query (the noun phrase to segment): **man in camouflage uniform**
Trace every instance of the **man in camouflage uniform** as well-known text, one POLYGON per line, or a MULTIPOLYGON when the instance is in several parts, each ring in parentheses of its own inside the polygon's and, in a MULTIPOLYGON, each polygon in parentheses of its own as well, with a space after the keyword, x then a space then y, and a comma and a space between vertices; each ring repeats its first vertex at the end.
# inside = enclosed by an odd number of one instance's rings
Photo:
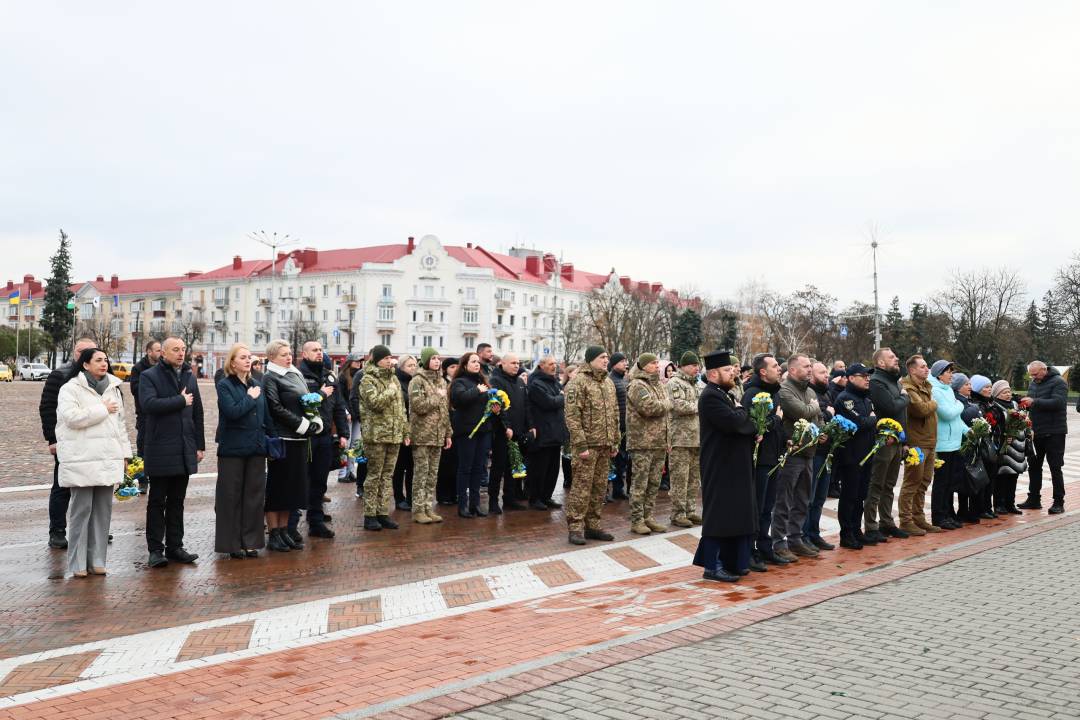
POLYGON ((601 529, 601 511, 606 493, 611 458, 617 453, 620 441, 618 404, 614 385, 607 375, 608 353, 598 346, 590 346, 585 353, 585 363, 566 387, 565 419, 570 438, 573 482, 565 509, 571 544, 583 545, 587 539, 614 540, 613 536, 601 529))
POLYGON ((388 516, 388 505, 392 500, 392 478, 401 443, 409 445, 408 423, 401 386, 394 372, 389 348, 383 345, 375 345, 371 352, 371 361, 360 384, 359 403, 362 430, 368 462, 368 474, 364 484, 364 530, 396 529, 398 525, 388 516))
POLYGON ((444 520, 433 509, 434 491, 442 450, 451 448, 451 428, 450 424, 447 385, 441 374, 441 359, 435 349, 429 347, 422 351, 420 357, 420 368, 409 384, 409 433, 413 456, 413 493, 412 512, 414 523, 427 524, 444 520))
POLYGON ((660 379, 658 357, 651 353, 642 353, 628 375, 627 398, 627 447, 631 454, 633 469, 630 509, 631 531, 642 535, 666 531, 667 527, 653 519, 652 513, 662 474, 666 455, 671 450, 671 403, 660 379))
POLYGON ((671 524, 686 528, 702 522, 702 516, 695 512, 697 491, 700 486, 700 455, 698 401, 700 393, 697 383, 700 364, 698 356, 693 351, 687 351, 681 357, 678 371, 665 386, 671 406, 671 449, 669 461, 671 513, 671 524))

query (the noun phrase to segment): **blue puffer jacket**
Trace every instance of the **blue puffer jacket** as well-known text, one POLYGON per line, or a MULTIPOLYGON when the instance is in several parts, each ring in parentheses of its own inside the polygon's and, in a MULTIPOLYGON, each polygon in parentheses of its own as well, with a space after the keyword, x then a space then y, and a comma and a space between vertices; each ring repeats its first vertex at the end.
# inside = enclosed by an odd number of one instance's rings
POLYGON ((930 376, 929 381, 932 387, 932 396, 937 404, 937 432, 936 453, 958 451, 967 428, 961 417, 964 409, 964 404, 956 398, 951 386, 945 384, 936 378, 930 376))

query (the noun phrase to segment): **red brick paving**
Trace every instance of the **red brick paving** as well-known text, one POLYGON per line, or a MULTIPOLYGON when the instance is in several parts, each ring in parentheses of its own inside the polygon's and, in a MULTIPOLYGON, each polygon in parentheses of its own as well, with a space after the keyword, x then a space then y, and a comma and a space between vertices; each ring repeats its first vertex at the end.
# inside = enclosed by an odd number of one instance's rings
POLYGON ((338 603, 331 605, 328 611, 328 633, 376 623, 382 620, 381 598, 376 596, 338 603))
POLYGON ((549 587, 557 587, 582 581, 581 576, 573 570, 565 560, 556 560, 543 563, 534 564, 529 566, 530 570, 543 582, 549 587))
POLYGON ((692 554, 696 553, 698 542, 698 537, 685 534, 679 534, 681 535, 668 536, 667 539, 674 544, 682 548, 692 554))
POLYGON ((176 661, 182 661, 191 660, 223 653, 246 649, 250 642, 250 638, 254 625, 254 621, 215 627, 191 632, 177 656, 176 661))
POLYGON ((605 554, 631 571, 636 571, 658 566, 658 563, 646 555, 629 546, 620 547, 604 550, 605 554))
POLYGON ((439 588, 448 608, 454 608, 487 601, 493 600, 494 596, 485 580, 482 576, 475 576, 467 578, 440 583, 439 588))
POLYGON ((66 684, 77 680, 82 672, 100 655, 100 650, 75 654, 65 655, 21 665, 12 670, 0 683, 0 697, 66 684))

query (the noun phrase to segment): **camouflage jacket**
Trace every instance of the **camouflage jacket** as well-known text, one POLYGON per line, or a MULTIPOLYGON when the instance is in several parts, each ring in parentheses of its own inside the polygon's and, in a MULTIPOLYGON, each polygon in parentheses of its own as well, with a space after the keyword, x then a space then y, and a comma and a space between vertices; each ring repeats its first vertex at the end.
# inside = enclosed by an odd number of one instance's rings
POLYGON ((408 424, 401 385, 395 374, 393 369, 374 367, 364 373, 359 392, 359 405, 363 438, 366 443, 400 444, 408 437, 408 424))
POLYGON ((658 374, 647 374, 635 364, 628 374, 627 397, 627 450, 665 449, 671 446, 671 422, 670 413, 672 405, 658 374))
POLYGON ((410 411, 409 416, 409 426, 411 442, 416 445, 431 446, 443 446, 446 439, 452 435, 449 417, 448 387, 440 372, 428 370, 420 370, 410 381, 408 390, 410 411))
POLYGON ((569 432, 571 449, 576 455, 591 447, 601 447, 615 451, 620 444, 619 413, 615 387, 605 371, 600 371, 584 366, 566 386, 565 421, 569 432))
POLYGON ((680 371, 668 381, 665 387, 671 404, 671 447, 699 447, 698 399, 700 395, 696 377, 687 375, 680 371))

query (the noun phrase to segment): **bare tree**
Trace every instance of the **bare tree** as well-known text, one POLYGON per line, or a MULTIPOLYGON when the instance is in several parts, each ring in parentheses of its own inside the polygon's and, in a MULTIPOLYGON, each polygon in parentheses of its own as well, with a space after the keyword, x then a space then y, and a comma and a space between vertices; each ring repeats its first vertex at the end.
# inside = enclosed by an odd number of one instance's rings
POLYGON ((1061 324, 1060 329, 1065 340, 1065 350, 1069 354, 1068 362, 1074 364, 1080 362, 1080 253, 1073 255, 1070 263, 1057 271, 1054 288, 1055 314, 1061 324))
POLYGON ((126 348, 127 336, 122 331, 119 317, 115 318, 102 312, 97 312, 92 318, 78 322, 76 336, 92 338, 98 347, 115 360, 126 348))
POLYGON ((309 341, 318 340, 321 335, 321 327, 318 322, 302 319, 299 316, 289 322, 287 332, 287 339, 292 349, 295 358, 299 358, 303 344, 309 341))
POLYGON ((771 349, 782 357, 801 352, 816 353, 817 338, 835 329, 835 298, 819 290, 813 285, 807 285, 801 290, 788 295, 775 292, 766 292, 760 298, 759 307, 770 337, 771 349))
POLYGON ((591 328, 584 322, 581 310, 566 312, 559 310, 558 323, 556 330, 556 337, 557 347, 552 349, 553 353, 561 353, 564 360, 569 363, 576 362, 583 352, 587 345, 591 344, 592 336, 591 328))
POLYGON ((965 273, 957 270, 952 273, 949 284, 933 301, 936 309, 950 319, 952 334, 953 358, 963 369, 996 376, 1007 375, 1010 369, 1005 359, 1000 356, 999 349, 1002 334, 1012 322, 1018 323, 1017 315, 1021 312, 1026 293, 1024 284, 1017 272, 1006 268, 994 270, 984 269, 965 273))
POLYGON ((673 316, 677 313, 673 301, 660 293, 636 289, 627 290, 615 283, 610 283, 603 288, 592 293, 584 305, 584 321, 599 343, 610 351, 621 351, 629 357, 636 357, 644 352, 663 353, 669 347, 673 316))
POLYGON ((195 315, 189 314, 185 317, 178 317, 172 324, 172 334, 184 341, 186 348, 185 360, 190 361, 195 350, 195 346, 205 338, 207 327, 206 323, 202 318, 202 314, 195 315))

